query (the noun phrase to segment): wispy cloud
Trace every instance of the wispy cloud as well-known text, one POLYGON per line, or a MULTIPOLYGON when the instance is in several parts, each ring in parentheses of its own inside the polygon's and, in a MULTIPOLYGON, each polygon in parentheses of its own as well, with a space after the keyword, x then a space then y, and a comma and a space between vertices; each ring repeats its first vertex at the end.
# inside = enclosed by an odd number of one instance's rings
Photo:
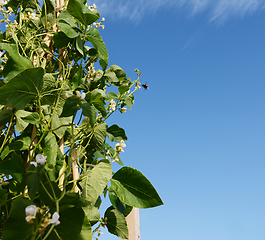
POLYGON ((88 0, 88 4, 92 4, 95 3, 103 16, 114 18, 119 18, 131 20, 135 22, 139 22, 145 15, 152 13, 156 13, 160 10, 164 8, 175 8, 178 10, 186 9, 184 10, 187 11, 187 16, 192 17, 199 13, 205 12, 209 22, 213 22, 222 23, 232 17, 244 17, 245 15, 252 14, 258 11, 265 11, 265 0, 137 0, 133 1, 129 0, 88 0))

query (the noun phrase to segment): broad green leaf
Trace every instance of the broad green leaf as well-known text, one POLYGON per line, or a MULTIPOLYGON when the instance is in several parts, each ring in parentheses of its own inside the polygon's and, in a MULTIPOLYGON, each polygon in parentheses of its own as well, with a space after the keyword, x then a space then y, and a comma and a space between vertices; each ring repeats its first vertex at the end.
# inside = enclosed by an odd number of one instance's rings
POLYGON ((88 103, 83 103, 85 104, 81 104, 82 109, 83 111, 82 110, 83 115, 89 117, 89 122, 92 127, 93 127, 96 121, 97 117, 97 110, 92 104, 88 103))
POLYGON ((90 11, 87 6, 86 6, 81 2, 77 0, 69 0, 67 7, 67 11, 73 16, 77 19, 83 24, 85 25, 89 25, 96 21, 100 18, 98 11, 90 11))
POLYGON ((23 163, 23 159, 19 155, 15 153, 11 153, 9 158, 6 160, 0 161, 0 173, 5 173, 3 174, 9 175, 15 173, 25 173, 26 171, 26 169, 23 163))
POLYGON ((69 25, 74 28, 78 28, 78 24, 77 26, 76 21, 74 17, 66 10, 65 10, 63 11, 59 14, 59 15, 57 19, 57 21, 62 20, 64 20, 69 25))
POLYGON ((42 87, 43 81, 44 69, 40 67, 41 68, 30 68, 25 70, 12 79, 6 84, 0 88, 0 104, 5 105, 19 109, 24 109, 25 105, 31 100, 40 94, 39 93, 39 92, 42 87))
POLYGON ((31 200, 33 201, 36 195, 38 188, 39 188, 40 180, 41 175, 39 171, 33 171, 35 172, 31 172, 27 173, 26 180, 26 184, 28 187, 28 194, 31 200))
POLYGON ((46 73, 45 75, 44 73, 43 80, 43 86, 41 92, 49 91, 50 90, 56 88, 56 80, 52 74, 48 73, 46 73))
POLYGON ((41 184, 38 191, 40 198, 44 201, 45 205, 50 206, 48 207, 53 208, 55 206, 54 197, 54 193, 57 199, 60 198, 62 192, 61 191, 59 188, 57 183, 52 181, 50 185, 49 181, 44 183, 44 187, 41 184), (46 190, 47 190, 49 194, 47 194, 46 190), (52 184, 52 189, 51 187, 52 184), (43 188, 45 187, 45 189, 43 188))
POLYGON ((76 48, 79 53, 83 56, 84 56, 84 46, 80 35, 78 35, 78 37, 76 39, 76 48))
POLYGON ((56 129, 53 132, 55 133, 57 137, 61 139, 64 136, 65 132, 72 121, 72 116, 66 117, 58 117, 57 113, 55 113, 52 120, 53 125, 53 129, 56 129))
POLYGON ((60 49, 61 48, 67 47, 68 44, 74 40, 70 38, 68 38, 66 34, 60 31, 61 32, 58 32, 54 33, 53 40, 53 42, 56 48, 60 49))
POLYGON ((118 97, 116 93, 114 92, 110 92, 107 94, 106 101, 109 101, 113 99, 117 99, 118 97))
POLYGON ((78 207, 86 207, 90 205, 90 202, 85 199, 78 194, 80 193, 78 193, 69 192, 65 194, 63 198, 60 202, 60 205, 74 205, 78 207))
POLYGON ((120 201, 120 200, 117 196, 115 192, 110 189, 109 190, 109 198, 111 203, 113 207, 117 209, 120 213, 124 214, 125 213, 126 205, 120 201))
POLYGON ((103 76, 105 80, 106 81, 110 83, 118 83, 119 81, 119 80, 114 72, 110 71, 109 72, 109 68, 104 74, 104 76, 103 76))
POLYGON ((55 5, 53 0, 44 0, 43 3, 42 8, 42 12, 41 21, 43 25, 44 27, 45 25, 45 29, 47 29, 52 26, 55 22, 56 20, 56 16, 55 5))
POLYGON ((27 199, 20 197, 19 197, 14 200, 12 204, 10 213, 6 223, 5 223, 3 231, 3 239, 6 240, 30 240, 34 231, 34 224, 29 224, 25 219, 26 215, 25 212, 25 208, 30 205, 34 205, 35 204, 31 201, 27 199))
POLYGON ((112 71, 113 73, 114 71, 116 75, 119 80, 123 80, 127 79, 127 75, 126 74, 121 67, 120 67, 116 65, 112 65, 108 70, 112 71))
POLYGON ((82 208, 85 214, 89 220, 91 225, 92 226, 97 223, 100 219, 100 214, 98 210, 98 207, 94 206, 90 204, 89 206, 83 207, 82 208))
POLYGON ((98 125, 97 125, 94 130, 94 134, 92 138, 91 143, 91 144, 96 147, 94 148, 98 151, 104 151, 104 144, 106 137, 106 133, 107 125, 106 123, 102 123, 98 125))
MULTIPOLYGON (((58 233, 63 240, 92 240, 91 226, 89 220, 84 212, 82 208, 78 207, 68 206, 63 206, 60 210, 60 220, 59 218, 60 223, 59 225, 55 227, 58 233)), ((53 232, 52 233, 47 239, 50 240, 58 240, 58 236, 53 232)))
POLYGON ((108 52, 104 42, 101 37, 98 30, 95 28, 90 28, 88 31, 86 36, 88 39, 92 44, 97 51, 98 52, 98 56, 100 60, 100 66, 101 66, 103 70, 107 70, 106 69, 108 65, 108 52))
POLYGON ((124 105, 125 103, 127 107, 128 105, 128 107, 131 111, 131 106, 133 103, 134 99, 128 96, 129 95, 125 95, 121 97, 121 99, 124 103, 124 105))
POLYGON ((122 95, 127 92, 129 91, 130 87, 131 86, 126 85, 122 85, 124 86, 120 86, 118 89, 121 96, 122 95))
POLYGON ((107 227, 109 232, 123 239, 128 239, 129 235, 128 229, 126 221, 125 216, 116 209, 112 207, 109 207, 106 211, 104 217, 105 218, 107 218, 107 227))
POLYGON ((17 131, 20 133, 22 133, 24 130, 29 124, 29 122, 26 122, 22 119, 25 118, 32 114, 32 112, 30 112, 22 110, 17 110, 15 114, 16 118, 16 126, 15 126, 17 131))
POLYGON ((91 92, 91 100, 90 100, 93 105, 101 112, 103 117, 105 117, 107 115, 105 107, 104 98, 102 94, 103 93, 98 90, 100 89, 96 89, 91 92))
POLYGON ((29 68, 32 68, 33 66, 32 62, 27 58, 20 55, 16 44, 0 43, 0 49, 3 49, 7 51, 9 55, 8 61, 7 62, 3 71, 3 75, 6 81, 8 81, 10 80, 20 73, 29 68))
POLYGON ((49 170, 56 166, 57 151, 58 151, 57 143, 55 135, 51 132, 48 132, 48 133, 43 140, 42 145, 45 157, 46 156, 47 156, 47 160, 45 166, 46 170, 49 170))
POLYGON ((91 201, 91 203, 93 206, 96 202, 98 198, 102 193, 104 189, 109 181, 112 175, 112 169, 111 165, 108 161, 104 161, 102 160, 91 170, 86 171, 82 177, 86 177, 80 184, 82 188, 82 196, 86 198, 91 201))
POLYGON ((78 33, 74 30, 72 26, 71 26, 65 21, 61 19, 62 20, 57 21, 57 24, 60 30, 69 38, 76 38, 78 35, 78 33))
POLYGON ((79 109, 78 104, 77 98, 75 97, 70 97, 66 99, 63 109, 62 113, 60 117, 65 117, 74 116, 79 109))
POLYGON ((126 137, 125 131, 124 129, 119 127, 119 126, 115 124, 107 128, 107 135, 108 137, 111 142, 115 141, 116 142, 120 142, 121 140, 125 140, 126 142, 127 138, 127 135, 126 137))
POLYGON ((77 71, 73 77, 72 81, 74 89, 76 89, 80 84, 81 79, 83 76, 83 70, 82 66, 80 66, 77 71))
POLYGON ((148 208, 158 206, 163 204, 163 203, 152 184, 150 182, 141 172, 133 168, 129 167, 123 167, 114 174, 111 180, 111 186, 112 190, 116 193, 120 200, 126 204, 132 206, 139 208, 148 208))
POLYGON ((11 143, 5 147, 1 154, 1 159, 4 159, 10 152, 14 151, 25 150, 29 149, 29 148, 31 144, 31 138, 29 137, 25 137, 23 138, 11 143))
POLYGON ((13 116, 13 113, 11 109, 3 109, 5 110, 1 110, 0 113, 0 126, 4 124, 5 124, 10 121, 12 116, 13 116))
POLYGON ((32 124, 36 124, 36 123, 40 122, 39 115, 38 113, 34 112, 33 113, 31 112, 30 114, 24 117, 21 117, 21 118, 24 122, 32 124))
POLYGON ((7 190, 3 189, 0 189, 0 207, 4 205, 6 203, 8 195, 7 190))

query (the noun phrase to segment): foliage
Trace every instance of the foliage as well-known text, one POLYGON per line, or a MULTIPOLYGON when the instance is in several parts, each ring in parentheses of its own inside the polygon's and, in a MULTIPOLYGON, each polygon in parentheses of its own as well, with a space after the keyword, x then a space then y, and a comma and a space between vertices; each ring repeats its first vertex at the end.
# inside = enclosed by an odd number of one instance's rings
POLYGON ((79 240, 92 239, 93 235, 100 235, 100 228, 107 226, 109 232, 123 238, 128 238, 128 231, 125 218, 133 207, 148 208, 163 204, 155 189, 146 177, 139 171, 131 167, 124 167, 119 154, 123 151, 127 137, 124 129, 116 124, 108 126, 106 120, 116 111, 123 113, 134 104, 134 93, 141 85, 139 80, 140 72, 136 69, 137 79, 133 82, 119 66, 113 65, 108 68, 108 52, 98 30, 100 28, 104 29, 104 17, 100 21, 100 16, 95 6, 86 6, 83 1, 70 0, 64 5, 58 6, 51 0, 44 0, 42 6, 35 0, 11 0, 7 2, 0 0, 1 23, 6 23, 6 31, 0 34, 0 71, 0 127, 1 131, 0 144, 0 171, 1 175, 0 198, 1 215, 0 220, 0 239, 6 240, 49 239, 79 240), (99 211, 103 197, 109 197, 112 206, 107 209, 103 217, 100 217, 99 211), (112 165, 117 163, 122 166, 113 174, 112 165), (95 65, 102 69, 95 70, 95 65))

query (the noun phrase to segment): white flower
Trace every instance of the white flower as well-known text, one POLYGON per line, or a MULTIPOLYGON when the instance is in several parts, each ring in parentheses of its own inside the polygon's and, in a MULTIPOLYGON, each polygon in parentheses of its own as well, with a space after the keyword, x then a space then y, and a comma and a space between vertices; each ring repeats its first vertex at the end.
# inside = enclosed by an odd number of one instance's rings
POLYGON ((36 13, 32 13, 28 12, 29 18, 29 20, 40 20, 38 19, 40 18, 36 17, 36 13))
POLYGON ((111 108, 114 112, 116 108, 116 102, 112 99, 111 98, 110 105, 110 110, 111 108))
POLYGON ((52 219, 49 220, 49 224, 53 224, 55 226, 59 225, 60 223, 59 219, 60 217, 58 213, 59 212, 54 212, 53 216, 52 214, 52 219))
POLYGON ((44 165, 46 161, 47 157, 47 156, 42 155, 44 154, 37 154, 36 157, 36 162, 39 164, 44 165))
POLYGON ((105 18, 103 16, 102 21, 105 21, 105 18))
POLYGON ((37 162, 32 162, 34 161, 30 162, 30 164, 35 165, 33 166, 37 167, 37 162))
POLYGON ((126 147, 126 145, 123 139, 122 141, 121 139, 120 143, 121 147, 124 147, 122 148, 126 147))
POLYGON ((7 4, 7 1, 0 0, 0 6, 3 6, 7 4))
POLYGON ((65 93, 65 97, 68 98, 69 98, 69 94, 67 93, 65 93))
POLYGON ((31 222, 32 219, 35 219, 37 211, 37 207, 34 205, 30 205, 25 208, 26 218, 25 218, 27 222, 31 222))
POLYGON ((84 100, 86 96, 86 93, 84 92, 83 91, 80 97, 82 101, 83 100, 84 100))
POLYGON ((82 100, 84 100, 86 96, 86 93, 84 92, 83 91, 81 95, 80 91, 76 91, 76 93, 77 97, 81 99, 82 100))

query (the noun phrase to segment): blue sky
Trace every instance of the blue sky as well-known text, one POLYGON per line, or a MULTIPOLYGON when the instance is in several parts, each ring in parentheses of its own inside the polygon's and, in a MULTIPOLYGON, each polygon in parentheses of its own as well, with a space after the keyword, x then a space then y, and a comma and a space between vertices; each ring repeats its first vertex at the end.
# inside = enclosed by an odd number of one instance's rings
MULTIPOLYGON (((142 89, 136 93, 135 104, 131 111, 114 116, 109 120, 109 124, 115 123, 126 129, 128 139, 127 146, 121 156, 124 163, 141 171, 146 175, 156 188, 164 202, 164 206, 140 211, 141 239, 150 240, 166 239, 171 240, 265 240, 265 194, 264 190, 265 172, 265 116, 264 112, 265 68, 265 1, 243 0, 218 1, 198 0, 167 1, 153 0, 138 1, 96 0, 88 3, 95 3, 102 17, 106 17, 105 28, 101 33, 109 51, 110 65, 116 64, 122 67, 133 80, 136 76, 133 68, 138 68, 142 73, 141 81, 149 85, 149 91, 142 89)), ((100 240, 118 239, 105 230, 100 240)))

